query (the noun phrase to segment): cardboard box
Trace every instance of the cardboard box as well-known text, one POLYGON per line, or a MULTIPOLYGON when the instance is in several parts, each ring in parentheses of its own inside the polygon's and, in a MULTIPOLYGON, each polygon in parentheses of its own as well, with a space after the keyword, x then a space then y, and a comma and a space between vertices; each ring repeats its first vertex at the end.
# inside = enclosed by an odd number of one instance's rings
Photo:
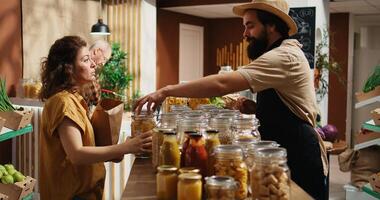
POLYGON ((4 126, 10 129, 14 130, 18 130, 25 127, 26 126, 31 123, 33 112, 34 111, 30 110, 28 111, 14 111, 0 112, 0 117, 5 119, 6 120, 4 126))
POLYGON ((13 183, 15 184, 4 184, 0 183, 0 191, 5 195, 11 200, 20 200, 28 195, 33 192, 34 187, 36 183, 36 179, 35 179, 31 177, 27 176, 24 181, 13 183))
POLYGON ((380 126, 380 108, 376 108, 376 109, 371 111, 371 116, 375 123, 375 125, 380 126))
POLYGON ((4 195, 5 194, 0 193, 0 200, 8 200, 9 199, 8 196, 4 195))
POLYGON ((359 92, 355 93, 356 98, 358 102, 366 100, 380 95, 380 86, 378 86, 373 90, 371 91, 366 93, 362 92, 359 92))

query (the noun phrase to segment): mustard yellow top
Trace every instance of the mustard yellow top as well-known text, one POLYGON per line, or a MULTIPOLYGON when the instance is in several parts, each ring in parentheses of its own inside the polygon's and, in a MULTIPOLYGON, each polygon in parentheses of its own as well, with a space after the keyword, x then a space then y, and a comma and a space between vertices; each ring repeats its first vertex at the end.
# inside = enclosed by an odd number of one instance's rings
POLYGON ((71 199, 75 196, 85 199, 102 199, 105 175, 105 168, 103 163, 97 163, 86 165, 73 165, 67 157, 60 140, 57 130, 59 125, 63 120, 65 116, 78 125, 82 134, 82 138, 83 146, 95 146, 94 132, 91 124, 87 116, 87 107, 83 97, 76 93, 71 93, 67 91, 61 91, 48 99, 45 103, 42 115, 40 134, 39 181, 41 200, 67 200, 71 199))

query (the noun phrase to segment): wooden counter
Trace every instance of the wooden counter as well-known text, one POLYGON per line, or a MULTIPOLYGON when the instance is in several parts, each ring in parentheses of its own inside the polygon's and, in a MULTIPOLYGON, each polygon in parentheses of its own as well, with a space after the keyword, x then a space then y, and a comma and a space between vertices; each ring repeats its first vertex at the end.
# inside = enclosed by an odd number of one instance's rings
MULTIPOLYGON (((122 197, 123 200, 156 200, 156 174, 152 166, 150 159, 135 159, 132 167, 131 172, 124 191, 122 197)), ((313 199, 296 184, 293 182, 291 182, 291 200, 304 200, 313 199)))

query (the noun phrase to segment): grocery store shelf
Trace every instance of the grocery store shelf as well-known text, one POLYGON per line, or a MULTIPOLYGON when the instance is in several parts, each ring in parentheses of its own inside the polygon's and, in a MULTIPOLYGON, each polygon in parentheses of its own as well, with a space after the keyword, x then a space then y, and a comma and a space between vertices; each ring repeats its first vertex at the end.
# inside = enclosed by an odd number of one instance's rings
POLYGON ((379 125, 375 125, 375 124, 374 120, 370 120, 362 124, 362 128, 368 130, 375 132, 376 132, 380 133, 380 127, 379 125))
POLYGON ((365 142, 358 144, 357 143, 354 147, 354 150, 358 150, 369 147, 370 146, 376 145, 380 146, 380 138, 372 140, 371 141, 365 142))
POLYGON ((359 102, 355 104, 355 108, 357 109, 365 106, 376 102, 380 102, 380 95, 360 102, 359 102))
POLYGON ((1 132, 0 133, 0 142, 10 139, 17 136, 32 132, 33 130, 32 124, 31 126, 30 124, 25 127, 21 129, 14 131, 16 130, 12 130, 5 127, 3 127, 1 132))

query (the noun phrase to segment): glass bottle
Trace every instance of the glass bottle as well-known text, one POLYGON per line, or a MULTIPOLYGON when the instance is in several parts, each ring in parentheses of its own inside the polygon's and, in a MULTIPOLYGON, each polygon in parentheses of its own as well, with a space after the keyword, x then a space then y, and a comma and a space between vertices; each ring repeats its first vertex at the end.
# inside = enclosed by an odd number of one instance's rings
POLYGON ((176 131, 175 130, 177 125, 176 122, 179 116, 178 113, 164 113, 159 116, 159 122, 156 128, 153 129, 152 142, 152 163, 155 169, 159 164, 160 160, 160 148, 163 142, 164 136, 164 132, 176 131))
POLYGON ((206 181, 205 186, 207 198, 207 200, 235 200, 235 194, 237 187, 237 185, 233 178, 229 176, 212 176, 210 177, 206 177, 205 179, 206 181))
POLYGON ((254 163, 251 170, 251 179, 250 177, 252 195, 253 199, 262 199, 268 197, 275 199, 279 199, 290 200, 290 171, 287 165, 287 156, 286 149, 278 147, 269 147, 265 148, 258 149, 254 157, 254 163))
MULTIPOLYGON (((154 129, 156 126, 155 116, 157 116, 153 113, 149 113, 145 111, 140 111, 142 112, 138 115, 135 113, 134 112, 132 116, 131 127, 131 136, 134 137, 140 134, 154 129)), ((150 153, 140 153, 135 155, 137 156, 135 157, 144 158, 148 158, 150 157, 150 153)))
POLYGON ((177 200, 201 200, 202 196, 202 182, 201 180, 202 176, 198 174, 190 173, 183 173, 178 176, 178 180, 179 178, 177 189, 178 193, 177 200))
POLYGON ((219 132, 218 136, 221 144, 232 144, 233 136, 231 127, 232 121, 230 118, 226 117, 214 117, 216 118, 211 118, 209 127, 212 129, 218 130, 219 132))
POLYGON ((157 199, 160 200, 171 200, 176 199, 177 195, 177 180, 178 182, 177 175, 177 168, 173 166, 167 165, 162 165, 157 168, 158 172, 156 176, 157 188, 157 199))
POLYGON ((164 137, 163 142, 160 149, 160 165, 170 165, 174 166, 178 168, 180 167, 180 152, 176 138, 176 132, 172 131, 166 131, 168 132, 164 132, 164 137))
POLYGON ((207 173, 207 161, 208 157, 207 152, 205 146, 205 142, 201 134, 197 133, 191 133, 187 135, 189 136, 189 142, 188 146, 184 152, 185 156, 184 161, 184 167, 194 167, 200 169, 200 172, 204 177, 207 173))
POLYGON ((215 157, 214 150, 218 145, 219 147, 220 143, 218 135, 219 131, 214 129, 207 129, 206 132, 205 136, 206 138, 206 145, 205 145, 208 157, 207 164, 207 175, 211 176, 214 175, 214 169, 215 157))
POLYGON ((238 119, 234 119, 232 125, 232 130, 234 137, 234 139, 247 138, 253 138, 257 140, 260 140, 261 137, 259 132, 258 129, 259 126, 258 119, 254 118, 236 118, 238 119))
POLYGON ((238 187, 235 193, 235 199, 242 200, 246 198, 248 193, 248 184, 247 186, 248 178, 248 172, 247 167, 243 160, 243 152, 240 146, 234 145, 220 145, 215 149, 216 159, 215 166, 214 164, 215 175, 224 176, 230 176, 236 180, 238 187))

